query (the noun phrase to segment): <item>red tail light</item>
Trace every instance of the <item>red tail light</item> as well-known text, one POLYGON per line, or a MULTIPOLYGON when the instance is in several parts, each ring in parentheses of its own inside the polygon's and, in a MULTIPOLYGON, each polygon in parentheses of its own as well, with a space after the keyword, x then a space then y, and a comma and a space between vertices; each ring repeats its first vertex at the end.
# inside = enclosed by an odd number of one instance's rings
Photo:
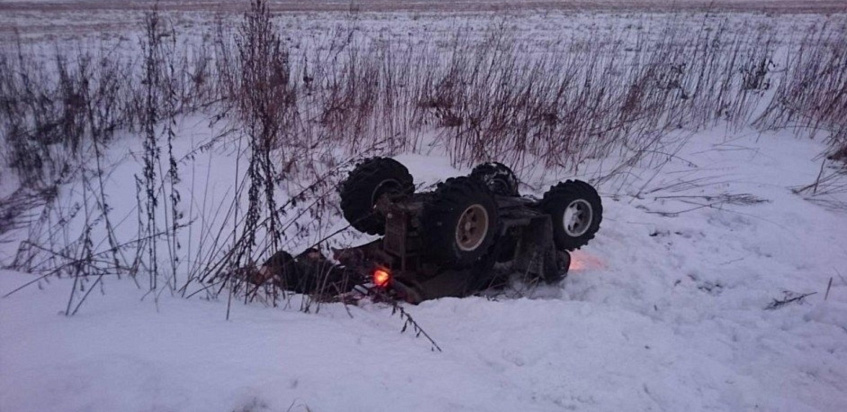
POLYGON ((373 283, 378 287, 384 288, 388 286, 391 280, 391 275, 387 270, 379 268, 375 270, 373 274, 373 283))

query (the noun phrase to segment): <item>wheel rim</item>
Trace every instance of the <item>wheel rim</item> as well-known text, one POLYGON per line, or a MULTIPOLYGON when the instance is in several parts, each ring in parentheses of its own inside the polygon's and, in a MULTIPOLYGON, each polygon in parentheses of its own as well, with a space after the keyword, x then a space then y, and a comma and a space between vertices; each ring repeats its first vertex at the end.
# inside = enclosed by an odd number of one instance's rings
POLYGON ((378 184, 375 189, 371 197, 371 205, 374 206, 376 205, 378 200, 384 195, 396 194, 400 192, 402 185, 394 179, 386 179, 378 184))
POLYGON ((492 192, 505 195, 512 195, 511 185, 503 178, 494 178, 491 184, 492 192))
POLYGON ((456 229, 456 235, 455 233, 456 242, 460 250, 465 251, 472 251, 476 249, 483 243, 488 231, 489 221, 489 217, 485 208, 480 205, 476 204, 470 206, 464 210, 460 216, 456 229))
POLYGON ((572 237, 578 237, 584 235, 588 230, 592 221, 593 215, 593 211, 591 206, 586 200, 578 199, 573 201, 566 207, 563 219, 563 224, 566 234, 572 237))

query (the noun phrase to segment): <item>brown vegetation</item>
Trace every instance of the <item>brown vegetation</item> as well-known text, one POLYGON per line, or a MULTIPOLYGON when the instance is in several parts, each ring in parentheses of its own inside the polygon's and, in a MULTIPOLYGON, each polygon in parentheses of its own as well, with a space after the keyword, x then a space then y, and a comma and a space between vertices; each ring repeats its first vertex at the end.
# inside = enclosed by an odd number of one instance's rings
POLYGON ((156 10, 147 13, 139 50, 56 50, 49 59, 19 43, 0 54, 0 134, 4 160, 33 190, 49 193, 70 180, 83 181, 82 200, 67 209, 48 201, 14 261, 16 268, 52 275, 68 275, 88 286, 84 295, 71 294, 67 314, 73 313, 103 276, 149 274, 149 289, 189 295, 188 284, 199 284, 208 297, 239 290, 245 300, 259 297, 276 303, 277 291, 247 287, 243 279, 230 276, 236 268, 255 266, 260 259, 287 245, 285 235, 326 230, 336 182, 355 159, 366 154, 422 151, 426 142, 441 145, 455 164, 469 165, 493 159, 515 166, 530 162, 576 169, 582 160, 620 153, 643 153, 660 136, 677 129, 700 130, 720 124, 730 127, 793 128, 811 136, 825 132, 836 156, 845 151, 847 130, 847 29, 842 21, 835 26, 812 26, 796 47, 781 47, 775 27, 730 27, 728 23, 692 28, 670 23, 655 36, 641 34, 634 43, 625 43, 613 34, 598 32, 558 47, 527 54, 503 25, 494 26, 479 38, 458 30, 445 50, 424 42, 414 47, 401 47, 388 41, 354 42, 350 33, 340 33, 321 47, 293 52, 284 45, 265 1, 253 0, 238 30, 230 30, 220 21, 200 43, 180 43, 170 21, 156 10), (197 245, 182 249, 177 233, 198 217, 181 213, 180 162, 172 152, 175 119, 196 112, 216 121, 226 120, 244 132, 236 137, 249 162, 235 181, 236 200, 220 216, 208 217, 222 230, 202 232, 197 245), (144 138, 143 172, 136 177, 138 233, 134 241, 121 244, 116 238, 103 178, 108 172, 100 162, 118 130, 139 134, 144 138), (279 183, 293 196, 280 206, 274 200, 279 183), (164 255, 171 264, 167 271, 157 267, 164 255), (176 262, 188 260, 190 265, 178 271, 176 262), (83 218, 80 231, 68 223, 83 218), (301 226, 301 216, 311 216, 310 223, 301 226))

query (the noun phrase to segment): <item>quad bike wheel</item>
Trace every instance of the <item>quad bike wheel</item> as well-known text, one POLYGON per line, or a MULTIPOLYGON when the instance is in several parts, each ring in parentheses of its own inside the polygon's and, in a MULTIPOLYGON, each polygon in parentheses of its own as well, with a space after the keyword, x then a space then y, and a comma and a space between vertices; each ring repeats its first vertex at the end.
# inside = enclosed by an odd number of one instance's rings
POLYGON ((540 209, 551 216, 553 223, 553 235, 556 246, 559 250, 572 251, 586 245, 595 235, 599 228, 602 218, 602 205, 600 197, 596 191, 590 184, 577 180, 568 180, 551 187, 544 195, 539 205, 540 209))
POLYGON ((331 295, 348 292, 354 287, 358 280, 356 273, 331 263, 314 247, 295 257, 286 252, 279 251, 270 257, 260 268, 260 273, 264 272, 269 275, 274 285, 278 288, 298 293, 319 294, 331 295))
POLYGON ((462 267, 472 264, 486 254, 494 242, 497 236, 499 218, 497 204, 488 188, 479 180, 468 177, 451 178, 440 184, 429 201, 425 203, 421 218, 422 234, 428 251, 432 256, 446 264, 462 267))
POLYGON ((477 165, 471 172, 470 176, 483 182, 489 189, 493 193, 497 195, 515 197, 519 196, 518 188, 519 182, 514 172, 507 166, 498 162, 490 162, 477 165))
POLYGON ((273 283, 280 288, 301 293, 305 293, 313 288, 308 279, 301 273, 295 260, 289 253, 282 251, 278 251, 267 260, 262 268, 272 275, 273 283))
POLYGON ((394 159, 382 157, 375 157, 366 160, 357 165, 340 187, 341 207, 344 217, 354 228, 362 232, 375 235, 385 234, 385 217, 373 209, 382 196, 403 197, 411 195, 414 191, 413 179, 407 168, 394 159))

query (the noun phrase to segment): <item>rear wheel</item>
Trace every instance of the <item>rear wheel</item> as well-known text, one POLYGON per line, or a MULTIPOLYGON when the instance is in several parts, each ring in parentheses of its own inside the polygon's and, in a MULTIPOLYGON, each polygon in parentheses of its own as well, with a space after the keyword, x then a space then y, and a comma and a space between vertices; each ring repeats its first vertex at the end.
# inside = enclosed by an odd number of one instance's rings
POLYGON ((586 245, 595 235, 599 228, 602 218, 602 204, 598 193, 590 184, 577 180, 568 180, 552 187, 543 197, 540 203, 540 208, 552 217, 554 241, 559 250, 572 251, 586 245))
POLYGON ((466 266, 475 262, 487 253, 494 242, 497 235, 499 216, 496 202, 487 187, 480 181, 467 177, 450 178, 438 186, 432 197, 425 205, 420 219, 423 235, 429 254, 445 263, 460 266, 466 266))
POLYGON ((519 182, 514 172, 507 166, 498 162, 490 162, 477 165, 471 172, 470 176, 483 182, 489 189, 492 193, 502 196, 519 196, 518 187, 519 182))
POLYGON ((362 232, 377 235, 385 234, 385 217, 373 209, 379 199, 384 196, 399 198, 411 195, 414 191, 413 179, 407 168, 392 158, 376 157, 368 159, 357 165, 340 187, 341 208, 345 218, 353 227, 362 232))

